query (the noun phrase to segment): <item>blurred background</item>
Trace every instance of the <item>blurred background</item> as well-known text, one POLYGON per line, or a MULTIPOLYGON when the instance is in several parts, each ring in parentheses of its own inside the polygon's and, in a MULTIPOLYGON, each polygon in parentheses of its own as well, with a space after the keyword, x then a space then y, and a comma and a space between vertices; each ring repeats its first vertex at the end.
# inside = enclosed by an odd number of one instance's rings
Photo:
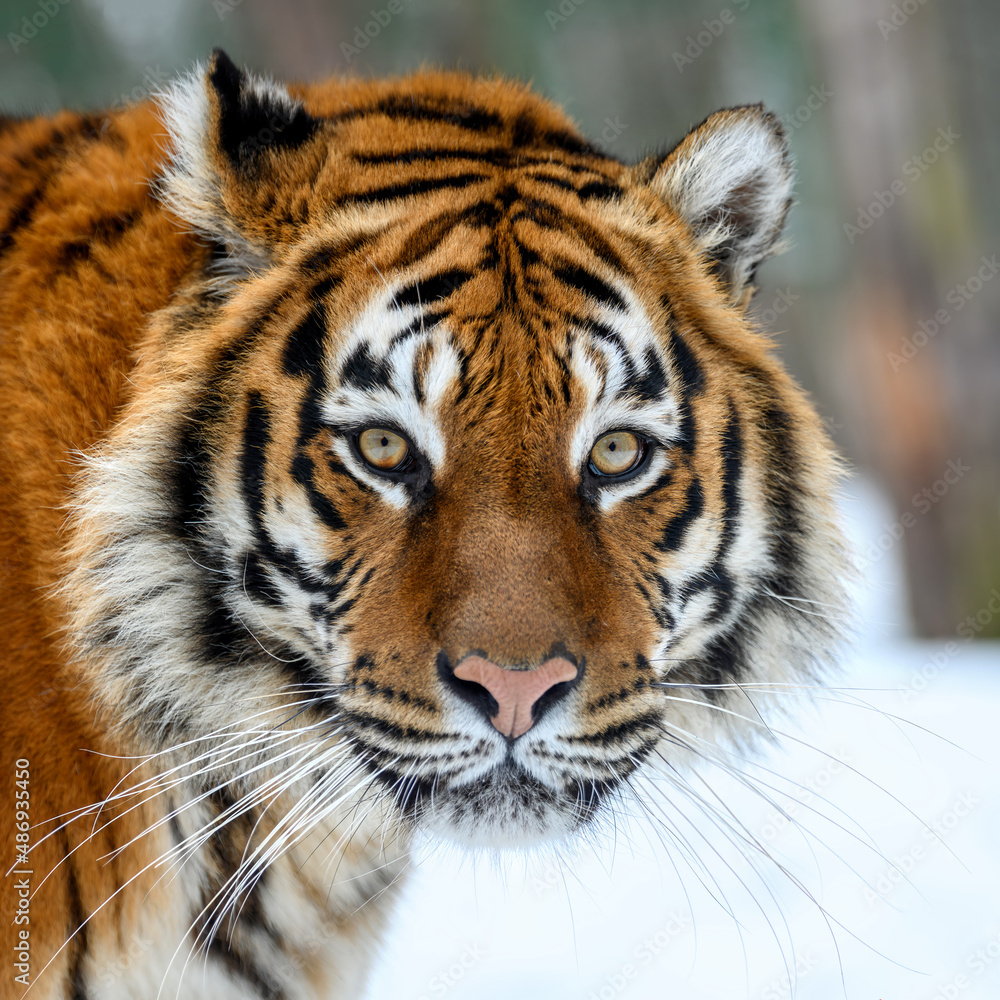
POLYGON ((1000 616, 988 608, 1000 580, 1000 259, 1000 135, 995 104, 1000 87, 1000 5, 992 0, 658 0, 394 0, 395 14, 384 0, 170 0, 1 0, 0 105, 19 113, 48 111, 64 105, 95 108, 143 98, 219 44, 236 60, 281 78, 397 74, 428 65, 519 76, 566 108, 587 135, 627 161, 673 142, 718 107, 761 100, 784 119, 798 164, 797 205, 790 217, 791 250, 764 267, 754 309, 776 336, 787 364, 815 398, 831 432, 854 467, 871 479, 890 500, 889 516, 860 560, 865 570, 897 547, 903 558, 908 626, 920 636, 954 636, 964 623, 982 637, 1000 636, 1000 616))
MULTIPOLYGON (((996 849, 1000 807, 996 730, 1000 685, 1000 633, 1000 127, 1000 5, 994 0, 452 0, 171 0, 0 0, 0 107, 20 114, 68 106, 96 108, 144 98, 220 44, 239 62, 281 78, 396 74, 431 65, 521 77, 567 109, 587 135, 626 161, 672 143, 717 107, 762 101, 784 120, 798 165, 797 203, 790 216, 789 251, 762 267, 754 310, 798 380, 807 388, 853 470, 841 503, 858 551, 862 624, 857 651, 824 707, 750 775, 760 795, 724 774, 704 778, 774 863, 757 881, 745 877, 748 859, 720 840, 711 818, 669 814, 699 855, 713 855, 710 875, 685 868, 655 822, 610 830, 618 857, 584 843, 566 858, 508 859, 501 868, 425 845, 369 995, 370 1000, 532 998, 710 998, 908 1000, 993 1000, 1000 995, 1000 869, 996 849)), ((677 809, 661 791, 656 810, 677 809)))

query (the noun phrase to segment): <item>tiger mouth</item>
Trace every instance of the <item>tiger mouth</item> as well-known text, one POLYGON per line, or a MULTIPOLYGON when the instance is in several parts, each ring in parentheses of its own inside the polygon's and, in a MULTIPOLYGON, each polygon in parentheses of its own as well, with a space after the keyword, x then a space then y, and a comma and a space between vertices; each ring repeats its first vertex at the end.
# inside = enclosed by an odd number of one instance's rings
POLYGON ((509 755, 486 771, 467 778, 424 777, 417 780, 388 771, 378 775, 392 796, 401 815, 414 829, 425 830, 469 846, 503 843, 513 846, 524 846, 569 835, 592 822, 604 803, 620 786, 625 777, 575 778, 558 788, 547 784, 509 755))

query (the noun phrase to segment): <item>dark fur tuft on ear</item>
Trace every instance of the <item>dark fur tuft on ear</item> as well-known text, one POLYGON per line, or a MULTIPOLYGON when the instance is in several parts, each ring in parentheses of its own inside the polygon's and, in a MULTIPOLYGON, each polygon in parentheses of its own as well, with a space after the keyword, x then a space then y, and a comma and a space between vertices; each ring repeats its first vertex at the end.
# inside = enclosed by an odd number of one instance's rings
POLYGON ((746 301, 757 266, 776 250, 790 203, 794 178, 787 140, 779 120, 758 105, 726 109, 710 116, 686 136, 658 166, 654 163, 641 164, 639 170, 652 175, 648 183, 678 214, 692 230, 698 244, 736 303, 746 301))
POLYGON ((223 51, 216 48, 207 67, 198 65, 193 73, 172 84, 161 97, 164 119, 171 138, 171 159, 158 185, 160 195, 167 206, 197 232, 228 249, 215 269, 223 278, 239 278, 269 267, 277 244, 295 236, 293 223, 287 222, 287 206, 277 204, 272 195, 276 187, 294 192, 315 167, 310 165, 318 154, 305 148, 321 125, 282 85, 239 69, 223 51))
POLYGON ((238 68, 222 49, 214 49, 206 78, 214 93, 218 116, 218 137, 220 147, 236 167, 248 167, 263 148, 276 148, 294 149, 309 139, 315 131, 317 123, 300 104, 293 101, 284 88, 247 74, 238 68))

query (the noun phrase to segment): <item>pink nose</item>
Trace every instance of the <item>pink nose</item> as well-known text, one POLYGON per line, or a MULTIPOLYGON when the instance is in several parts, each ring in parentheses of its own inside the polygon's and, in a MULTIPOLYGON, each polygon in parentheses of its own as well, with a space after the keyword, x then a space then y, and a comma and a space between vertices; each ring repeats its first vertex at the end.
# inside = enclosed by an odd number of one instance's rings
POLYGON ((558 657, 547 660, 536 669, 526 670, 504 669, 481 657, 471 656, 461 662, 454 670, 454 676, 460 680, 478 683, 490 693, 500 707, 498 713, 491 717, 492 724, 504 735, 516 738, 529 730, 533 724, 532 708, 541 696, 557 684, 574 680, 578 674, 578 668, 564 658, 558 657))

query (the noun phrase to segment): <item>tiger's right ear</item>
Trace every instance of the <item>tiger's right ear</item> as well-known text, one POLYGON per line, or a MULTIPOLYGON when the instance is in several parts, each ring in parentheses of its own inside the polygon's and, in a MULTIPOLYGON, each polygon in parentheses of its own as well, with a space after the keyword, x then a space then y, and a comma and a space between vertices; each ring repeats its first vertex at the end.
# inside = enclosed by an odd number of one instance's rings
POLYGON ((716 112, 693 130, 663 159, 651 159, 638 166, 639 175, 678 215, 689 228, 697 246, 735 303, 747 304, 758 265, 776 251, 792 195, 794 177, 787 138, 779 119, 756 104, 716 112))
POLYGON ((215 49, 207 67, 197 65, 193 73, 172 84, 160 98, 170 142, 171 158, 158 185, 158 193, 168 208, 203 235, 226 246, 231 253, 224 269, 234 277, 268 267, 283 245, 292 242, 299 232, 302 187, 311 184, 324 154, 312 140, 320 125, 282 85, 239 69, 221 49, 215 49))

